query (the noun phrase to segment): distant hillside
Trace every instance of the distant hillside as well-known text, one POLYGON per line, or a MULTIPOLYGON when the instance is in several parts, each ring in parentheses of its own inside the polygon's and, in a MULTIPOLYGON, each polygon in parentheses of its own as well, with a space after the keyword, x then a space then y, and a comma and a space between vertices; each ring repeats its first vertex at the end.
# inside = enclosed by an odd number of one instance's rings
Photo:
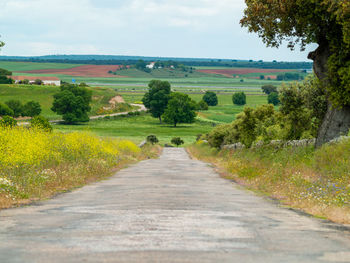
POLYGON ((312 69, 312 62, 276 62, 278 61, 269 62, 248 60, 226 59, 196 58, 183 58, 161 57, 126 56, 106 55, 48 55, 46 56, 35 56, 31 57, 15 56, 0 56, 0 61, 16 61, 35 62, 58 63, 81 64, 106 65, 135 65, 139 60, 143 60, 147 62, 154 61, 175 61, 188 66, 198 66, 221 67, 259 68, 274 69, 312 69))

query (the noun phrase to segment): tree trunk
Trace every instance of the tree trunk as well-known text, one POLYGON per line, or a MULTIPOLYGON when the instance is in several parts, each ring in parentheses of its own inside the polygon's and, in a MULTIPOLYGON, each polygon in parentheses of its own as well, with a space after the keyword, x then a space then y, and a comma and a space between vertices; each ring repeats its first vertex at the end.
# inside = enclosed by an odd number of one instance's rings
POLYGON ((160 124, 162 124, 162 120, 160 115, 159 118, 160 124))
MULTIPOLYGON (((318 134, 316 141, 316 147, 319 147, 333 139, 342 135, 348 133, 350 126, 350 107, 337 108, 333 108, 331 103, 329 100, 327 112, 319 129, 318 134)), ((327 78, 327 63, 329 58, 331 54, 329 46, 327 41, 321 41, 321 43, 317 49, 309 54, 308 58, 314 61, 313 69, 317 77, 327 85, 329 85, 329 82, 327 78)))
POLYGON ((328 107, 326 115, 319 129, 318 134, 316 141, 316 147, 319 147, 335 138, 336 138, 342 135, 347 135, 349 131, 350 125, 350 107, 344 107, 340 109, 332 108, 331 103, 328 103, 328 107))

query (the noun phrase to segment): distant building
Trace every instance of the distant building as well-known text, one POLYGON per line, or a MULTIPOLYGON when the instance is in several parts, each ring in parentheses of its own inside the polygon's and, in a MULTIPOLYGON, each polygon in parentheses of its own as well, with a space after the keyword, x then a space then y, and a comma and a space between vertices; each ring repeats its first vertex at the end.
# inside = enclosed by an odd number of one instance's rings
POLYGON ((60 86, 61 84, 61 83, 60 79, 56 77, 32 76, 10 76, 15 82, 16 84, 21 82, 27 79, 31 85, 32 84, 36 81, 34 80, 40 79, 43 83, 45 85, 49 85, 60 86))
POLYGON ((155 66, 155 62, 152 62, 148 65, 146 65, 146 68, 153 69, 154 69, 155 66))

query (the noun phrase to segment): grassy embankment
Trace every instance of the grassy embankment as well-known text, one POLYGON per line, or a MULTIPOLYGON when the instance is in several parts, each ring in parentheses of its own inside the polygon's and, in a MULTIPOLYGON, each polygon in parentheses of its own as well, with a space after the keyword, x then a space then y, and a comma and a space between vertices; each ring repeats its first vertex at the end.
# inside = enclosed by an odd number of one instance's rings
MULTIPOLYGON (((60 117, 55 113, 51 111, 53 100, 53 95, 59 91, 59 87, 53 86, 47 86, 25 85, 16 85, 0 84, 0 102, 4 102, 12 99, 19 100, 23 103, 33 100, 39 102, 42 108, 42 115, 49 119, 60 119, 60 117)), ((97 115, 98 110, 102 107, 108 105, 110 99, 118 94, 115 90, 107 87, 91 87, 92 93, 92 102, 91 104, 92 110, 89 115, 97 115)))
POLYGON ((26 203, 36 200, 48 198, 57 193, 73 189, 84 185, 88 183, 100 180, 112 175, 112 173, 128 164, 135 162, 142 159, 156 157, 158 153, 157 148, 151 147, 146 147, 141 150, 133 142, 125 140, 109 139, 102 139, 93 135, 85 133, 73 133, 65 134, 56 132, 52 133, 20 127, 10 129, 0 128, 0 208, 5 208, 26 203))
POLYGON ((350 223, 350 182, 349 178, 350 164, 350 140, 344 140, 343 142, 332 145, 326 145, 321 148, 316 150, 312 147, 290 148, 284 148, 280 149, 273 147, 266 147, 258 149, 247 149, 232 151, 223 150, 221 151, 214 149, 203 143, 196 144, 189 147, 189 150, 194 157, 214 164, 221 170, 223 177, 234 180, 240 184, 247 186, 250 189, 277 199, 281 200, 283 204, 300 209, 315 216, 328 219, 340 223, 350 223))

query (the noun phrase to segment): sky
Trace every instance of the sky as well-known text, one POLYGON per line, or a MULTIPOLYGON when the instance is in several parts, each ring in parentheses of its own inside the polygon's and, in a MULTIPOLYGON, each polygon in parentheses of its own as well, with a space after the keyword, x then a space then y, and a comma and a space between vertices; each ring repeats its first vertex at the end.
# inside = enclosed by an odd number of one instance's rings
POLYGON ((304 53, 298 50, 292 51, 286 48, 286 44, 278 49, 274 48, 267 48, 256 35, 241 27, 239 22, 242 17, 245 6, 244 0, 0 0, 0 32, 1 38, 6 44, 1 50, 0 55, 21 56, 32 56, 62 54, 86 54, 176 57, 236 59, 248 59, 270 61, 307 61, 307 54, 316 47, 311 45, 304 53))

